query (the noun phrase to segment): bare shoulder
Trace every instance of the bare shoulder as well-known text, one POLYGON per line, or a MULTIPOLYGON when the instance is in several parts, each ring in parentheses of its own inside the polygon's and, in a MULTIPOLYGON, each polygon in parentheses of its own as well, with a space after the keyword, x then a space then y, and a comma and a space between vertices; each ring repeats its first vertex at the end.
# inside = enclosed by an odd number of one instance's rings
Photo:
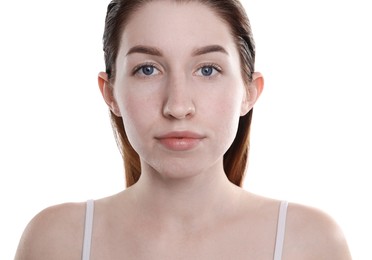
POLYGON ((45 259, 78 259, 81 253, 85 214, 85 203, 67 203, 50 207, 43 210, 32 219, 26 228, 23 234, 19 244, 15 259, 18 260, 31 260, 36 259, 40 260, 45 259))
POLYGON ((286 236, 285 240, 284 255, 283 259, 331 259, 346 260, 351 259, 350 253, 344 236, 342 231, 336 222, 329 215, 318 209, 297 204, 289 204, 287 218, 286 236))

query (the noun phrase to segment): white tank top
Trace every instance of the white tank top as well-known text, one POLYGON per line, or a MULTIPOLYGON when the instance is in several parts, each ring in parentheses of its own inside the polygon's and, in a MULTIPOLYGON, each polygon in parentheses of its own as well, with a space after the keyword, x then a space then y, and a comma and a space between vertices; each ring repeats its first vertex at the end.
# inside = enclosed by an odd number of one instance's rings
MULTIPOLYGON (((85 226, 84 233, 83 247, 82 256, 82 260, 89 260, 90 258, 91 245, 93 225, 94 205, 94 200, 88 200, 86 204, 85 226)), ((288 205, 288 201, 282 201, 280 205, 277 228, 274 255, 274 260, 281 260, 284 242, 285 232, 286 218, 288 205)))

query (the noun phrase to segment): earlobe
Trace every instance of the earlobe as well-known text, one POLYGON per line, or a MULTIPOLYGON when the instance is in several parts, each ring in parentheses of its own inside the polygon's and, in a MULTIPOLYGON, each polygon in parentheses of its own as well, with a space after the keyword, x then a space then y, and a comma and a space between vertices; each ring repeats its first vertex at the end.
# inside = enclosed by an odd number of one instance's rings
MULTIPOLYGON (((242 103, 241 105, 241 109, 240 116, 245 116, 250 110, 250 108, 248 98, 245 98, 242 103)), ((249 96, 247 95, 246 95, 247 97, 249 96)))
POLYGON ((117 116, 121 116, 118 108, 117 103, 114 97, 113 90, 113 89, 110 85, 109 80, 108 82, 108 77, 107 73, 103 72, 100 72, 98 75, 98 84, 102 95, 106 103, 111 111, 117 116))
POLYGON ((260 96, 263 90, 264 84, 264 79, 261 73, 258 72, 254 72, 252 76, 252 81, 246 89, 247 89, 246 98, 243 100, 241 110, 241 116, 243 116, 247 114, 253 107, 256 102, 260 96))

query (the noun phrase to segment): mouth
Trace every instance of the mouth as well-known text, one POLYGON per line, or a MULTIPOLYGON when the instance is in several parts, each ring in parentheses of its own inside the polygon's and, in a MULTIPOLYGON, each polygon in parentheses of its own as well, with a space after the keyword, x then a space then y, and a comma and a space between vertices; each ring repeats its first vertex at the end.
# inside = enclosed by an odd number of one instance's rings
POLYGON ((162 146, 166 148, 167 150, 176 151, 188 151, 193 149, 197 147, 202 141, 205 137, 199 134, 193 132, 183 131, 181 132, 173 132, 167 133, 156 138, 162 146))

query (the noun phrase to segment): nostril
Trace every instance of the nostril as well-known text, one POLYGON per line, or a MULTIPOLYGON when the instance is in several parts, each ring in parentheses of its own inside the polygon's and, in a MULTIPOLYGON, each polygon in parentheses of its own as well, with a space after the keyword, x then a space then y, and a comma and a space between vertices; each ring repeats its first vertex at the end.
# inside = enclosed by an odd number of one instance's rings
POLYGON ((196 110, 194 104, 192 103, 188 105, 177 105, 173 104, 173 105, 168 103, 168 104, 165 105, 163 111, 164 116, 173 118, 178 119, 184 119, 192 117, 195 114, 196 110))
POLYGON ((186 78, 180 73, 174 73, 168 79, 166 85, 165 92, 165 96, 163 111, 164 116, 177 119, 181 119, 188 118, 192 117, 195 113, 196 109, 194 102, 194 97, 192 91, 192 86, 188 83, 186 78))

